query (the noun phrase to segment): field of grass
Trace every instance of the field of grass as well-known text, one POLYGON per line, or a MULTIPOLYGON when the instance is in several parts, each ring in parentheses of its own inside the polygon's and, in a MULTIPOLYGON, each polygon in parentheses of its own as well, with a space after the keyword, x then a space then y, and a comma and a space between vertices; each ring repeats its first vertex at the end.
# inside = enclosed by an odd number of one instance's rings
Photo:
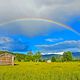
POLYGON ((13 66, 0 66, 0 80, 80 80, 80 63, 78 62, 74 62, 60 63, 59 62, 55 63, 40 63, 26 62, 19 62, 21 63, 17 63, 17 65, 13 66))

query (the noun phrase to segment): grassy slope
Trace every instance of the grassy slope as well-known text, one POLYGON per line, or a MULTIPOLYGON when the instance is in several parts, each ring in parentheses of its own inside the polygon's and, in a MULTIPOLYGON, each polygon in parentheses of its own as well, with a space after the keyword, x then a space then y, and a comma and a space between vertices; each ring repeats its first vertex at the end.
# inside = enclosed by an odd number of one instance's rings
POLYGON ((80 80, 80 64, 79 62, 75 62, 61 63, 49 63, 51 64, 47 63, 35 63, 29 62, 31 63, 22 62, 20 63, 16 63, 19 65, 11 66, 0 66, 0 80, 80 80))

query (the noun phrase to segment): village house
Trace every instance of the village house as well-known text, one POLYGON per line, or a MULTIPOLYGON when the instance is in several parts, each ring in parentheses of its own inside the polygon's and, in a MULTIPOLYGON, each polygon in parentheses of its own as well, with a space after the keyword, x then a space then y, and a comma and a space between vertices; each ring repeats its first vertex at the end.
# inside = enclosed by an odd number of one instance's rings
POLYGON ((14 58, 15 56, 11 54, 7 53, 4 53, 0 54, 0 65, 14 65, 14 58))

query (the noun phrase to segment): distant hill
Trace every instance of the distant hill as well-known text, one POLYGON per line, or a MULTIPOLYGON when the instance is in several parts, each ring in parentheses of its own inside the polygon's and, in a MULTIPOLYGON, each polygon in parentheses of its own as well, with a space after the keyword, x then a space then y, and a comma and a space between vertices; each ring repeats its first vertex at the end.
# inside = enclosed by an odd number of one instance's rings
MULTIPOLYGON (((43 57, 41 58, 45 59, 49 59, 53 56, 58 56, 58 54, 46 54, 41 56, 43 57)), ((80 52, 73 52, 72 54, 74 58, 80 58, 80 52)), ((59 53, 59 55, 60 55, 60 54, 59 53)))
POLYGON ((41 58, 45 59, 49 59, 53 56, 57 56, 57 54, 46 54, 41 56, 43 57, 41 58))
POLYGON ((74 52, 72 53, 74 58, 80 58, 80 52, 74 52))

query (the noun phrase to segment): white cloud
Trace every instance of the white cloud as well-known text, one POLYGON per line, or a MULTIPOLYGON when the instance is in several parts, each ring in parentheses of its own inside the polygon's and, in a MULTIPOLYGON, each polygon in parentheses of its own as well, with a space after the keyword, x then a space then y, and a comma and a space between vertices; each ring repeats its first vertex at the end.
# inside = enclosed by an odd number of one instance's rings
POLYGON ((20 39, 16 39, 9 37, 2 36, 4 37, 0 37, 0 50, 10 51, 17 52, 24 52, 22 51, 26 52, 27 51, 29 46, 28 45, 27 43, 23 43, 20 39))
POLYGON ((44 39, 49 42, 53 42, 62 41, 64 39, 60 38, 47 38, 49 39, 44 39))
POLYGON ((43 51, 44 52, 52 52, 50 53, 54 52, 58 52, 71 51, 76 52, 80 51, 80 40, 69 40, 71 41, 67 41, 56 43, 57 44, 47 45, 36 45, 36 47, 37 47, 43 51))
POLYGON ((57 52, 55 53, 40 53, 43 55, 54 54, 64 55, 62 54, 65 52, 57 52))

